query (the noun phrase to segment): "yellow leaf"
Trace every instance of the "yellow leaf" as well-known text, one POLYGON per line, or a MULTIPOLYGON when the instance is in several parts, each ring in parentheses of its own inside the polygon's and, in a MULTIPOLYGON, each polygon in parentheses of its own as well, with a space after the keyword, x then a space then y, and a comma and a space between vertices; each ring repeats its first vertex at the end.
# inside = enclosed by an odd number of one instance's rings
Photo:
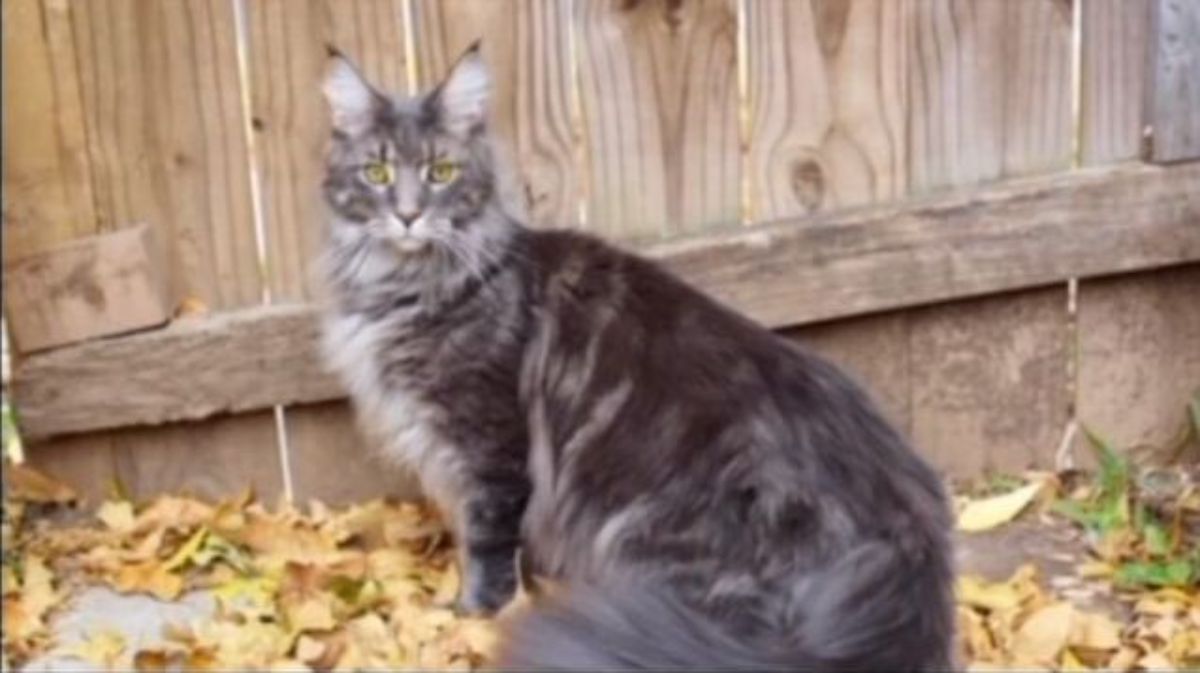
POLYGON ((301 635, 297 640, 295 648, 295 655, 298 660, 307 663, 321 658, 326 652, 328 648, 326 644, 318 640, 307 635, 301 635))
POLYGON ((1090 561, 1079 565, 1076 570, 1080 577, 1087 579, 1107 578, 1113 576, 1114 570, 1112 565, 1103 561, 1090 561))
POLYGON ((105 501, 98 509, 96 513, 97 518, 110 530, 123 534, 132 531, 134 527, 135 517, 132 503, 125 501, 105 501))
POLYGON ((121 632, 114 630, 104 630, 85 637, 81 642, 67 652, 74 656, 107 669, 112 669, 116 667, 119 660, 126 650, 127 644, 125 636, 121 632))
POLYGON ((173 571, 188 563, 203 544, 208 534, 208 529, 202 526, 195 531, 190 537, 163 565, 163 569, 167 571, 173 571))
POLYGON ((978 576, 966 575, 958 578, 956 590, 958 603, 988 610, 1003 610, 1017 607, 1021 601, 1021 596, 1016 587, 1011 583, 1005 582, 995 583, 989 582, 978 576))
POLYGON ((42 616, 61 601, 63 597, 54 587, 54 576, 44 560, 36 556, 27 556, 23 563, 23 578, 21 590, 21 600, 31 614, 42 616))
POLYGON ((1075 616, 1070 637, 1070 645, 1078 647, 1103 650, 1116 650, 1120 645, 1120 627, 1112 618, 1103 614, 1077 612, 1075 616))
POLYGON ((1168 670, 1173 671, 1177 669, 1167 657, 1161 652, 1154 651, 1147 653, 1138 660, 1137 665, 1144 669, 1153 671, 1160 670, 1168 670))
POLYGON ((1062 657, 1060 665, 1060 670, 1065 671, 1083 671, 1090 670, 1088 666, 1084 665, 1072 652, 1069 648, 1063 651, 1062 657))
POLYGON ((140 534, 159 528, 189 529, 209 522, 215 511, 212 506, 194 499, 175 496, 161 496, 136 516, 134 532, 140 534))
POLYGON ((1044 487, 1045 482, 1039 481, 1027 485, 1005 494, 968 502, 958 515, 958 529, 969 532, 977 532, 991 529, 1010 521, 1023 511, 1044 487))
POLYGON ((1141 652, 1136 648, 1128 646, 1122 646, 1120 650, 1110 659, 1106 666, 1107 669, 1122 672, 1131 670, 1137 664, 1138 660, 1141 656, 1141 652))
POLYGON ((1068 642, 1076 609, 1068 603, 1058 602, 1044 607, 1030 615, 1019 628, 1014 637, 1011 652, 1015 663, 1019 665, 1030 665, 1051 666, 1059 661, 1060 654, 1068 642))
POLYGON ((122 565, 111 579, 112 586, 118 591, 124 593, 145 593, 164 600, 173 600, 181 594, 184 587, 184 581, 182 577, 166 570, 155 560, 122 565))

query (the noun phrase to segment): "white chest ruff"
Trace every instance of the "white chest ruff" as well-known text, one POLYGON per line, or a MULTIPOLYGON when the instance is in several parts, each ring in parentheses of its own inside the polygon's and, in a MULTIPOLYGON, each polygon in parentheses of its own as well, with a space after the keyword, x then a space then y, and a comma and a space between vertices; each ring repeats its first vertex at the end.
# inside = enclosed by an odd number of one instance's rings
POLYGON ((359 315, 333 315, 326 317, 323 344, 326 360, 339 375, 351 396, 361 425, 385 459, 417 472, 426 492, 448 516, 455 517, 463 485, 463 472, 460 454, 437 430, 442 411, 423 399, 417 392, 405 387, 402 381, 384 381, 382 374, 388 355, 382 350, 387 346, 386 325, 368 321, 359 315))

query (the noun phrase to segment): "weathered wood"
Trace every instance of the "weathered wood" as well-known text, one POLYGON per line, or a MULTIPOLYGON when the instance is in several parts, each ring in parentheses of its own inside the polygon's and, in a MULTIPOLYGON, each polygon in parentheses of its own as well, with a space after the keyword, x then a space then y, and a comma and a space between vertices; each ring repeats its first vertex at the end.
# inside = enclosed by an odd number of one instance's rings
POLYGON ((736 12, 733 0, 695 0, 684 3, 665 0, 601 0, 576 3, 573 28, 576 43, 587 162, 587 220, 589 228, 617 237, 655 237, 739 221, 741 173, 736 76, 736 12))
POLYGON ((419 65, 419 83, 423 88, 436 84, 468 45, 481 37, 485 60, 493 75, 492 125, 495 143, 505 159, 514 163, 525 183, 504 185, 510 199, 538 226, 575 226, 579 221, 581 190, 581 169, 577 154, 579 120, 572 105, 573 85, 569 44, 569 4, 554 0, 525 0, 516 3, 445 0, 436 3, 414 3, 414 48, 419 65))
POLYGON ((746 4, 749 129, 747 163, 750 219, 774 219, 903 197, 907 186, 905 125, 907 108, 906 71, 907 39, 905 3, 888 0, 856 0, 852 2, 810 3, 787 0, 761 0, 746 4))
MULTIPOLYGON (((1079 291, 1077 415, 1080 421, 1119 448, 1135 450, 1140 458, 1161 461, 1171 457, 1169 450, 1186 423, 1186 404, 1200 389, 1200 265, 1194 264, 1166 270, 1105 278, 1082 283, 1079 291)), ((1075 456, 1084 463, 1092 456, 1080 440, 1075 456)))
POLYGON ((12 0, 3 4, 3 61, 4 136, 3 167, 4 189, 4 263, 35 253, 78 236, 94 233, 97 225, 93 205, 90 166, 88 162, 74 48, 70 41, 71 29, 69 11, 62 3, 43 3, 38 0, 12 0))
POLYGON ((1082 95, 1080 115, 1081 162, 1092 165, 1136 158, 1141 154, 1143 125, 1142 114, 1144 85, 1147 80, 1148 34, 1150 15, 1150 0, 1090 0, 1082 5, 1082 95))
POLYGON ((111 233, 79 239, 9 263, 4 270, 5 300, 8 311, 20 318, 14 322, 14 341, 21 352, 26 353, 102 336, 119 334, 166 323, 172 313, 166 298, 165 270, 153 254, 150 229, 145 224, 111 233))
MULTIPOLYGON (((1067 279, 1200 261, 1200 164, 1173 167, 1129 166, 1014 182, 971 193, 944 196, 902 207, 890 206, 734 230, 643 249, 689 281, 772 328, 1060 282, 1067 279)), ((18 367, 13 385, 23 414, 23 429, 35 437, 124 425, 200 418, 217 412, 248 410, 279 403, 314 402, 341 397, 340 389, 322 368, 313 306, 299 305, 247 310, 115 340, 78 345, 32 357, 18 367)))
POLYGON ((1167 162, 1200 158, 1200 4, 1192 0, 1153 0, 1151 31, 1151 43, 1150 82, 1147 94, 1148 118, 1153 134, 1151 157, 1154 161, 1167 162))
POLYGON ((172 300, 194 297, 216 309, 258 303, 262 287, 256 250, 246 138, 243 129, 233 4, 223 0, 191 0, 163 3, 128 0, 103 0, 69 4, 81 87, 99 228, 107 231, 143 221, 158 230, 159 255, 169 262, 172 300))
POLYGON ((345 400, 318 404, 289 407, 287 411, 287 433, 295 493, 298 501, 316 499, 329 504, 347 504, 385 496, 408 500, 420 494, 419 484, 412 473, 384 460, 360 432, 350 405, 345 400))
POLYGON ((910 312, 910 344, 912 437, 942 470, 957 477, 972 477, 988 472, 1014 472, 1033 467, 1048 468, 1067 419, 1066 359, 1067 355, 1066 293, 1062 286, 932 306, 910 312))
MULTIPOLYGON (((980 181, 1067 168, 1071 162, 1071 5, 1053 0, 1022 0, 1018 2, 970 2, 963 0, 938 0, 916 3, 910 88, 912 105, 908 162, 912 195, 947 188, 960 189, 980 181)), ((961 477, 989 467, 1015 468, 1038 462, 1045 463, 1066 420, 1068 401, 1063 344, 1066 333, 1066 285, 1054 289, 993 297, 981 302, 960 302, 909 312, 910 402, 913 440, 943 469, 961 477), (1009 387, 1017 378, 1039 384, 1040 388, 1009 387), (1015 417, 1025 422, 1018 431, 1011 422, 1015 417)), ((939 271, 952 275, 987 271, 988 263, 976 260, 939 271)), ((1028 253, 1012 262, 1012 271, 1027 272, 1031 281, 1042 275, 1025 262, 1033 256, 1028 253)), ((930 239, 925 245, 957 247, 956 235, 948 230, 941 239, 930 239)), ((1013 232, 995 224, 989 226, 998 241, 1013 232)), ((925 268, 925 273, 939 273, 937 265, 925 268)))
POLYGON ((311 307, 292 305, 231 311, 192 321, 180 321, 163 330, 68 347, 26 360, 14 374, 14 394, 20 404, 22 433, 33 441, 58 432, 201 419, 215 414, 248 411, 278 404, 326 399, 337 396, 338 385, 320 367, 318 326, 311 307))
POLYGON ((1002 171, 1004 112, 1006 7, 1012 3, 965 0, 935 0, 913 3, 911 10, 911 53, 909 60, 908 174, 911 192, 917 193, 958 185, 966 185, 998 177, 1002 171))

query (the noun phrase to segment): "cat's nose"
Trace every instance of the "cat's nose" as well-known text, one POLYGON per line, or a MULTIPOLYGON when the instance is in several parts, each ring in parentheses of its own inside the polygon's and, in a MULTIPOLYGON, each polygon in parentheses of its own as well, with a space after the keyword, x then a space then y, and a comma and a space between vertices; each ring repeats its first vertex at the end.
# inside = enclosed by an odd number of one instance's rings
POLYGON ((420 216, 420 211, 398 211, 397 215, 406 227, 410 227, 420 216))

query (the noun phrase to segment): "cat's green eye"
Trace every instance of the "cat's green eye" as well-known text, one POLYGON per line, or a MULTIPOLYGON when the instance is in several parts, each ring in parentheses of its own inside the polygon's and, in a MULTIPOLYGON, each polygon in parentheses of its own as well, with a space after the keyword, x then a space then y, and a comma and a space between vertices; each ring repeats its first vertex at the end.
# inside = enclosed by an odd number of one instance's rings
POLYGON ((426 180, 433 184, 445 184, 451 182, 459 175, 460 169, 458 164, 450 161, 435 161, 427 166, 426 171, 426 180))
POLYGON ((363 175, 368 183, 381 186, 391 184, 394 179, 394 172, 390 165, 382 162, 367 163, 363 168, 363 175))

